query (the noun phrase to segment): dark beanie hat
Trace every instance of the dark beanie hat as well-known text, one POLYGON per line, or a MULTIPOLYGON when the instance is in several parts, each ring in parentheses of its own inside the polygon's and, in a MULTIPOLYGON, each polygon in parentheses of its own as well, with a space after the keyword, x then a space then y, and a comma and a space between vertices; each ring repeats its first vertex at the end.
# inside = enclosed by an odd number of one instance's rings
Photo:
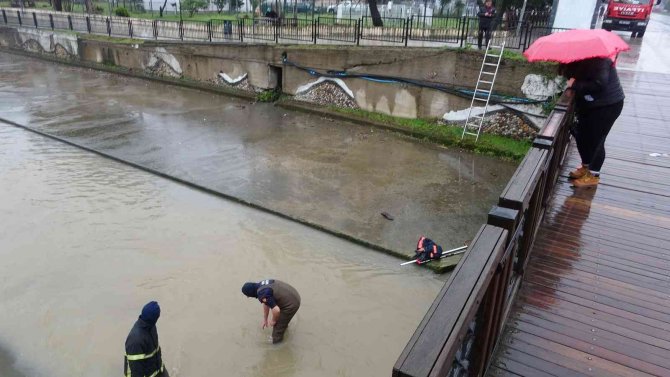
POLYGON ((155 301, 151 301, 144 306, 141 313, 140 318, 141 319, 150 324, 155 325, 160 316, 160 308, 159 304, 155 301))
POLYGON ((258 283, 248 282, 242 286, 242 292, 245 296, 250 297, 257 297, 257 292, 259 285, 258 283))

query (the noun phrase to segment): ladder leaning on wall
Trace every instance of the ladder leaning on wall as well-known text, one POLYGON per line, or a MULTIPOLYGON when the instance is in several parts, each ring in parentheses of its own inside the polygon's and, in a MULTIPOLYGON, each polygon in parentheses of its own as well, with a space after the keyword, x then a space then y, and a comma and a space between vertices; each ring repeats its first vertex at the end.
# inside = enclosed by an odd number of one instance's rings
POLYGON ((481 132, 484 119, 486 115, 494 84, 504 51, 505 43, 503 42, 501 46, 492 46, 490 41, 487 46, 475 89, 472 99, 467 119, 463 128, 462 139, 467 135, 475 136, 477 141, 481 132), (472 113, 476 103, 484 105, 484 112, 480 115, 473 115, 472 113), (492 53, 494 49, 498 53, 492 53))

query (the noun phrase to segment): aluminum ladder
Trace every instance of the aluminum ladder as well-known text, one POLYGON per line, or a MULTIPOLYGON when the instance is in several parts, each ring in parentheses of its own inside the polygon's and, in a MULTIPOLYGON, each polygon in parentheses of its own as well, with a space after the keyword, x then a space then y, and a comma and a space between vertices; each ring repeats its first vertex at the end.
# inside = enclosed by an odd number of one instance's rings
POLYGON ((475 141, 478 141, 484 119, 486 115, 494 84, 502 57, 504 51, 505 43, 503 42, 501 46, 492 46, 490 41, 487 46, 475 89, 473 95, 469 112, 463 130, 461 139, 463 140, 467 134, 476 137, 475 141), (480 115, 472 115, 474 105, 484 103, 484 112, 480 115), (499 50, 498 54, 492 53, 492 50, 499 50))

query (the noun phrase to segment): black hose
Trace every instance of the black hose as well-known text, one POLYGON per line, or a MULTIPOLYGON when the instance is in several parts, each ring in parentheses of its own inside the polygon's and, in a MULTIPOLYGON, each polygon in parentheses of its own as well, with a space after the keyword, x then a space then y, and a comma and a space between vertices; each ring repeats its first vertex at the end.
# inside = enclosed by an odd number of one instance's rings
MULTIPOLYGON (((337 78, 357 78, 375 82, 390 83, 405 83, 421 87, 433 89, 464 98, 471 98, 475 90, 460 89, 437 84, 429 83, 417 80, 389 76, 369 74, 357 74, 344 71, 329 70, 325 72, 320 72, 313 68, 305 67, 293 62, 289 61, 285 55, 282 55, 283 64, 305 71, 312 76, 318 77, 337 78)), ((491 103, 498 104, 543 104, 548 102, 548 100, 531 100, 526 98, 512 97, 491 93, 491 103)), ((486 95, 482 91, 482 96, 486 95)))

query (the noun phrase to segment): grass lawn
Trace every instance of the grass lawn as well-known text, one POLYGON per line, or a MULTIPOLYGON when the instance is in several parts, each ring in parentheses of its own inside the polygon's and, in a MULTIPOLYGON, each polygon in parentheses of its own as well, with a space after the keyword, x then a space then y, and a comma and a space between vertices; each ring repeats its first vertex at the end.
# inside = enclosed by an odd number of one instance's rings
POLYGON ((348 109, 329 106, 329 110, 352 115, 356 117, 391 126, 409 132, 414 136, 447 146, 456 146, 482 154, 495 156, 517 161, 523 158, 531 146, 531 142, 527 140, 517 140, 506 137, 488 134, 481 134, 479 140, 475 143, 474 138, 466 138, 461 141, 462 127, 451 125, 439 124, 436 120, 426 119, 406 119, 355 109, 348 109))

